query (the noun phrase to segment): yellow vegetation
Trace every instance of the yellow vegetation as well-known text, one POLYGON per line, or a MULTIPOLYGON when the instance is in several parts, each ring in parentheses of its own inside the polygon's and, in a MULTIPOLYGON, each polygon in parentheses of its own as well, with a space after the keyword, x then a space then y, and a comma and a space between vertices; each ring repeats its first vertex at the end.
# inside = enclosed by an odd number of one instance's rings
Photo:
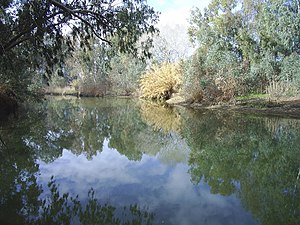
POLYGON ((141 95, 142 98, 153 99, 165 100, 170 98, 172 94, 178 92, 182 84, 182 75, 180 67, 178 64, 163 64, 159 66, 155 66, 140 78, 140 86, 142 94, 141 95))
POLYGON ((176 132, 180 132, 181 123, 181 119, 180 115, 176 112, 175 112, 173 108, 167 107, 165 107, 156 103, 150 102, 143 102, 141 106, 141 114, 143 119, 151 126, 156 130, 161 130, 167 133, 172 132, 170 131, 176 132))

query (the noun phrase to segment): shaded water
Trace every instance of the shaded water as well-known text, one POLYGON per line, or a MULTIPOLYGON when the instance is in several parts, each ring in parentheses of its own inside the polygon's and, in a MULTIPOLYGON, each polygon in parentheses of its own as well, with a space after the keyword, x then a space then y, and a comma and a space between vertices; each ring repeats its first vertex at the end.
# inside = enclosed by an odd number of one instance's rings
POLYGON ((187 224, 271 224, 300 224, 300 121, 296 120, 255 116, 216 111, 197 111, 181 108, 168 108, 153 104, 125 99, 65 99, 51 98, 42 105, 39 105, 31 112, 10 120, 1 122, 0 129, 1 180, 0 185, 0 224, 187 224))

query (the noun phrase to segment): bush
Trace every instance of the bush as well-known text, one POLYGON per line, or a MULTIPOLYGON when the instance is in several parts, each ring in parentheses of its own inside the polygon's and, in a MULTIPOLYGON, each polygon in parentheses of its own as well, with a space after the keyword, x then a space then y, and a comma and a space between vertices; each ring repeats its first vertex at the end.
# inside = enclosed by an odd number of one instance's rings
POLYGON ((211 68, 207 68, 204 62, 206 60, 201 56, 201 52, 198 52, 183 64, 183 74, 184 78, 182 94, 184 95, 188 102, 193 103, 215 104, 221 102, 227 102, 233 100, 237 85, 235 80, 233 77, 235 68, 229 68, 227 72, 223 69, 224 74, 220 72, 218 72, 211 68))
POLYGON ((132 55, 125 54, 121 54, 121 55, 116 56, 112 59, 111 64, 111 68, 108 72, 108 79, 111 83, 111 91, 118 95, 134 95, 137 90, 139 85, 139 81, 141 74, 145 71, 146 65, 144 62, 138 59, 132 55))
POLYGON ((289 97, 296 96, 299 92, 299 87, 297 83, 296 82, 288 81, 271 81, 269 85, 266 89, 267 94, 268 94, 271 99, 276 99, 282 97, 289 97))
POLYGON ((88 83, 81 86, 79 86, 79 94, 80 96, 89 97, 102 97, 106 95, 107 93, 107 85, 105 84, 100 84, 88 83))
POLYGON ((189 59, 183 62, 183 84, 182 93, 187 100, 191 102, 201 102, 203 99, 203 85, 205 85, 206 81, 202 79, 205 72, 205 71, 203 67, 203 60, 204 60, 201 56, 201 54, 196 53, 189 59))
POLYGON ((0 116, 3 115, 9 114, 10 113, 14 113, 17 109, 18 106, 17 97, 13 90, 10 88, 4 85, 1 85, 0 83, 0 116))
POLYGON ((140 80, 140 86, 142 94, 141 95, 142 98, 151 99, 162 100, 166 100, 170 98, 173 93, 177 93, 181 87, 182 83, 182 75, 180 66, 177 64, 170 64, 166 63, 159 66, 155 66, 150 70, 143 75, 140 80))

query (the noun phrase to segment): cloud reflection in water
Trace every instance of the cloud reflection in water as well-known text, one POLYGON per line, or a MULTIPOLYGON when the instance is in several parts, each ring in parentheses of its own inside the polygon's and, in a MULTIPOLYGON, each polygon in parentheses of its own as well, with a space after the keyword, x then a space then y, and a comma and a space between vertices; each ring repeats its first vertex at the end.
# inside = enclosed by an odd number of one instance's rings
MULTIPOLYGON (((211 194, 208 185, 202 182, 198 185, 193 185, 190 181, 190 174, 188 174, 188 164, 180 163, 173 165, 162 164, 158 156, 153 156, 143 155, 141 161, 131 161, 114 149, 109 148, 109 140, 105 140, 103 145, 103 149, 92 160, 88 160, 83 154, 76 156, 65 148, 61 157, 49 164, 43 162, 39 162, 40 168, 40 175, 37 181, 45 187, 53 175, 59 185, 59 190, 62 194, 67 192, 74 196, 78 195, 83 202, 87 192, 92 187, 95 191, 95 197, 100 200, 118 206, 133 204, 137 204, 142 208, 144 207, 155 213, 157 223, 176 224, 257 224, 253 219, 250 214, 243 209, 238 199, 234 196, 225 196, 211 194)), ((50 194, 45 192, 43 195, 50 194)))

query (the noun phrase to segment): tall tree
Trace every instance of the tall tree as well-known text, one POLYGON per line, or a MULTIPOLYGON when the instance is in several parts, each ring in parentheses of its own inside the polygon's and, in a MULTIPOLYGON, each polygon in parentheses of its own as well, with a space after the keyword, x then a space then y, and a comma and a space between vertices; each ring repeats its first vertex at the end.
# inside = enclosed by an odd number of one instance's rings
POLYGON ((262 92, 266 91, 271 83, 276 82, 288 82, 287 87, 289 88, 291 80, 296 89, 299 89, 299 72, 298 68, 299 60, 299 45, 300 41, 299 36, 300 32, 299 1, 293 0, 289 1, 285 0, 257 0, 253 1, 245 0, 212 0, 208 7, 203 11, 196 9, 192 11, 190 34, 192 39, 198 44, 199 48, 197 52, 203 55, 200 66, 204 73, 199 76, 207 76, 211 78, 218 77, 233 77, 237 86, 237 92, 242 94, 246 92, 262 92), (292 69, 293 73, 287 72, 292 69))
POLYGON ((153 50, 152 48, 153 58, 154 62, 161 63, 167 62, 168 63, 174 63, 187 58, 192 51, 192 45, 189 39, 187 32, 187 27, 183 25, 178 25, 173 26, 169 26, 165 25, 160 29, 160 33, 154 37, 153 42, 153 50))
POLYGON ((152 46, 151 34, 156 32, 155 25, 158 19, 158 13, 152 8, 147 5, 145 0, 124 0, 120 1, 114 0, 80 0, 76 1, 62 0, 30 0, 24 1, 6 0, 0 2, 0 59, 1 63, 0 76, 8 75, 8 70, 12 70, 14 66, 11 62, 20 61, 27 70, 37 66, 50 72, 53 65, 63 61, 65 56, 74 48, 73 44, 75 39, 79 39, 81 47, 89 47, 89 40, 96 37, 101 40, 102 45, 115 46, 120 52, 126 52, 137 54, 140 48, 145 49, 141 52, 143 57, 149 57, 150 54, 148 50, 152 46), (138 45, 136 43, 143 34, 148 34, 148 38, 138 45))

